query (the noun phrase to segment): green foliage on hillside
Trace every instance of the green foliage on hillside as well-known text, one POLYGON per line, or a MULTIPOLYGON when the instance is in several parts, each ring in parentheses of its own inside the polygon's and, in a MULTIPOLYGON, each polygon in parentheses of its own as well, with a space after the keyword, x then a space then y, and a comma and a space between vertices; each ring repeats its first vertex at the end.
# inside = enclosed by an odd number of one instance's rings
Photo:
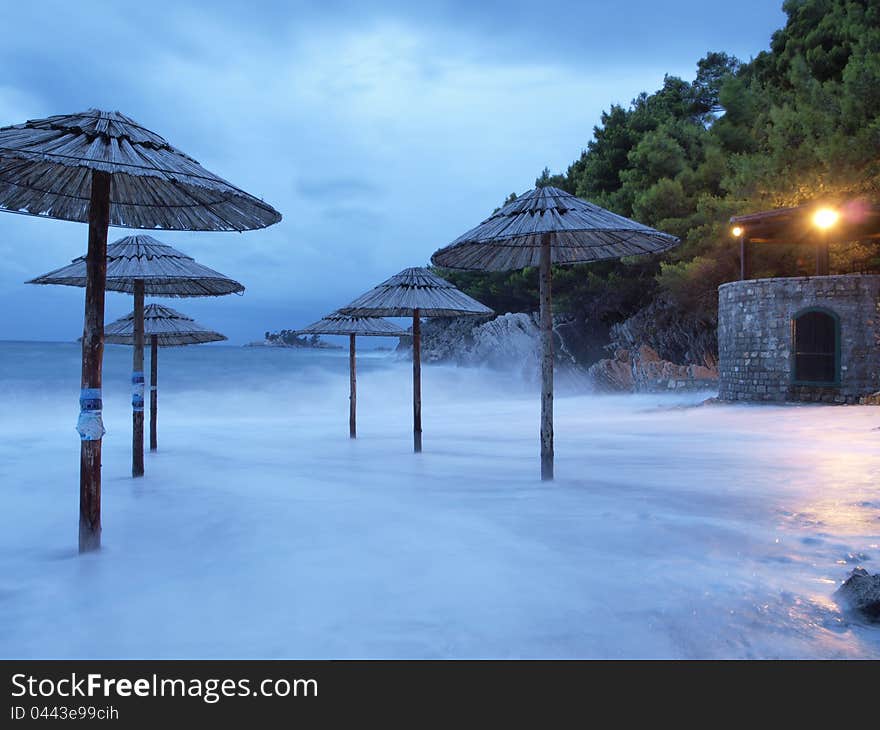
MULTIPOLYGON (((711 52, 699 61, 693 82, 667 75, 660 90, 639 95, 628 107, 613 105, 604 113, 584 151, 562 175, 543 171, 536 184, 552 184, 616 212, 681 237, 682 245, 663 256, 556 269, 554 291, 557 310, 617 322, 661 295, 682 309, 701 315, 708 328, 714 324, 718 284, 738 277, 738 250, 729 234, 728 219, 732 215, 818 200, 864 195, 877 199, 880 186, 880 0, 785 0, 783 8, 788 17, 785 27, 773 34, 769 49, 745 64, 723 52, 711 52)), ((537 307, 537 273, 528 270, 498 274, 456 273, 449 278, 496 311, 528 311, 537 307)), ((811 252, 785 246, 767 246, 754 256, 755 275, 786 275, 809 271, 811 252)), ((832 250, 832 268, 848 272, 849 261, 872 253, 862 245, 840 243, 832 250)))

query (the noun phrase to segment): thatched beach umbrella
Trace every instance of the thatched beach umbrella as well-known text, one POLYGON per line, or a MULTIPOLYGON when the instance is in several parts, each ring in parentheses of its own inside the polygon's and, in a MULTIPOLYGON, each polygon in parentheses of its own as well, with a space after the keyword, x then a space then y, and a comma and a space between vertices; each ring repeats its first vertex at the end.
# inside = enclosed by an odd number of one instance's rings
POLYGON ((414 451, 419 453, 422 449, 421 405, 420 330, 420 317, 484 316, 493 314, 492 310, 460 291, 455 286, 424 268, 407 268, 338 310, 343 314, 371 317, 412 317, 413 357, 413 405, 414 451))
POLYGON ((101 397, 107 232, 110 225, 131 228, 222 231, 245 231, 275 224, 282 218, 274 208, 203 168, 198 162, 170 145, 166 140, 123 114, 92 109, 81 113, 53 117, 0 128, 0 210, 89 223, 80 412, 77 428, 81 438, 80 497, 80 551, 92 550, 100 546, 101 439, 104 434, 101 397))
POLYGON ((394 324, 378 317, 350 316, 335 312, 322 319, 296 332, 297 335, 347 335, 349 339, 350 398, 349 424, 350 428, 350 438, 356 438, 356 405, 357 397, 356 374, 356 336, 376 336, 395 337, 406 336, 406 331, 394 324))
POLYGON ((434 254, 431 260, 434 265, 451 269, 501 271, 539 266, 540 270, 540 317, 542 352, 541 474, 544 480, 553 480, 553 364, 551 266, 580 263, 662 252, 679 244, 677 238, 613 213, 559 189, 549 186, 531 190, 492 214, 489 218, 434 254))
MULTIPOLYGON (((220 273, 201 264, 170 246, 145 235, 136 235, 123 238, 107 246, 106 289, 134 294, 132 398, 133 420, 132 455, 132 476, 137 477, 144 474, 144 374, 143 370, 145 337, 144 330, 144 295, 167 297, 218 296, 244 292, 244 286, 220 273)), ((85 287, 86 283, 86 256, 72 260, 71 264, 31 280, 30 284, 53 284, 85 287)), ((151 440, 151 451, 156 449, 155 443, 151 440)))
MULTIPOLYGON (((145 306, 141 320, 142 335, 139 339, 149 338, 151 345, 150 380, 150 450, 157 451, 158 368, 158 348, 182 346, 227 340, 226 336, 205 327, 189 317, 166 306, 153 303, 145 306)), ((137 345, 137 313, 133 312, 105 326, 105 341, 114 344, 137 345)))

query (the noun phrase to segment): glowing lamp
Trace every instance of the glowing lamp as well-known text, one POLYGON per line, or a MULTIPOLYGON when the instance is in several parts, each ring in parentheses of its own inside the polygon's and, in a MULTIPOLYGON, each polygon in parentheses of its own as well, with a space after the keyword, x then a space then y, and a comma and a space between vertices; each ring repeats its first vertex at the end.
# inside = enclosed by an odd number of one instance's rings
POLYGON ((816 211, 813 216, 813 222, 815 226, 823 230, 828 229, 835 225, 839 219, 839 213, 835 210, 828 208, 823 208, 816 211))
POLYGON ((738 238, 742 236, 744 231, 742 227, 738 226, 736 226, 732 228, 731 232, 733 236, 738 238))

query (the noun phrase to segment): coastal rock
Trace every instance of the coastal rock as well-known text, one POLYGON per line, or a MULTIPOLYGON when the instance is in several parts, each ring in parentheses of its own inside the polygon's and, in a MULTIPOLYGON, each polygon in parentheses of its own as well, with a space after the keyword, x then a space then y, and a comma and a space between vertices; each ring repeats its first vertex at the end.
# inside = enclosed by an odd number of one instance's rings
MULTIPOLYGON (((487 366, 498 369, 517 370, 529 377, 538 375, 540 363, 540 333, 536 316, 525 313, 508 313, 491 319, 480 317, 431 318, 422 323, 422 357, 425 362, 448 362, 460 365, 477 366, 487 366)), ((576 360, 569 349, 569 338, 561 336, 554 323, 556 361, 563 365, 576 365, 576 360)), ((409 353, 411 349, 411 340, 407 338, 399 343, 398 351, 409 353)), ((561 319, 562 323, 569 324, 568 319, 561 319)))
POLYGON ((636 349, 642 345, 646 345, 657 354, 659 359, 675 363, 699 363, 713 368, 717 361, 717 344, 715 323, 695 313, 686 311, 661 297, 622 322, 610 327, 610 348, 636 349))
MULTIPOLYGON (((425 362, 448 362, 460 365, 475 366, 483 365, 499 369, 515 369, 527 374, 538 371, 539 357, 539 331, 535 321, 530 315, 521 313, 510 313, 491 319, 480 317, 432 318, 425 321, 422 326, 422 357, 425 362)), ((411 340, 401 340, 399 351, 411 352, 411 340)))
MULTIPOLYGON (((487 322, 487 317, 444 317, 442 318, 429 318, 422 321, 421 332, 421 353, 423 362, 449 362, 457 364, 466 364, 470 350, 473 344, 473 332, 476 327, 487 322)), ((412 341, 410 337, 401 338, 397 348, 398 352, 411 353, 412 341)))
POLYGON ((603 359, 591 366, 588 371, 589 376, 598 390, 609 392, 632 392, 635 388, 635 380, 628 351, 618 351, 618 355, 612 359, 603 359))
POLYGON ((472 332, 472 344, 467 354, 468 364, 484 364, 499 369, 509 367, 514 364, 525 373, 537 372, 540 360, 540 331, 534 319, 527 314, 519 313, 500 316, 475 328, 472 332))
POLYGON ((851 572, 850 576, 836 592, 842 603, 848 608, 859 613, 872 622, 880 622, 880 574, 872 575, 862 568, 856 568, 851 572))
POLYGON ((642 345, 634 350, 620 348, 615 351, 614 357, 601 360, 590 367, 588 373, 596 388, 608 392, 655 392, 673 390, 693 390, 714 389, 717 385, 718 374, 715 368, 702 365, 681 365, 662 359, 654 349, 646 345, 642 345))
MULTIPOLYGON (((609 331, 603 324, 593 326, 568 315, 554 315, 554 360, 561 371, 580 372, 591 363, 589 379, 597 389, 614 392, 651 392, 683 389, 690 390, 715 389, 717 378, 714 357, 705 342, 697 347, 697 340, 686 334, 694 328, 679 329, 669 342, 679 343, 669 351, 702 354, 699 364, 679 364, 662 356, 650 343, 633 341, 638 333, 644 334, 643 322, 648 315, 639 314, 639 325, 616 326, 611 329, 626 345, 617 347, 613 358, 598 359, 605 351, 609 331)), ((430 318, 422 323, 422 357, 424 362, 443 362, 469 366, 486 366, 498 369, 519 371, 530 380, 538 377, 540 370, 540 331, 536 314, 508 313, 494 318, 482 317, 430 318)), ((397 351, 410 356, 411 339, 401 339, 397 351)))
POLYGON ((298 336, 294 330, 284 329, 278 332, 266 332, 262 341, 254 341, 246 344, 245 347, 307 348, 322 349, 332 349, 332 350, 343 349, 340 345, 331 344, 324 341, 317 335, 305 336, 298 336))
POLYGON ((597 361, 606 355, 609 338, 609 326, 596 318, 587 320, 575 316, 564 314, 554 315, 554 324, 555 344, 558 360, 575 362, 582 366, 586 367, 597 361))

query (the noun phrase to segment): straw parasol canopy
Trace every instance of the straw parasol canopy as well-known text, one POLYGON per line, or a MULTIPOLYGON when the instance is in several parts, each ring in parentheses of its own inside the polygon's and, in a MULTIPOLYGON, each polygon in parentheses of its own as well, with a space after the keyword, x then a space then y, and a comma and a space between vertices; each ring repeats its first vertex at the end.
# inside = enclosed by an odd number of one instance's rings
POLYGON ((393 337, 408 336, 407 332, 397 325, 393 323, 378 317, 357 316, 345 315, 338 312, 334 312, 318 321, 294 333, 298 335, 327 335, 370 336, 386 336, 393 337))
POLYGON ((395 337, 408 336, 407 332, 395 324, 383 319, 375 317, 345 315, 338 312, 334 312, 320 320, 296 332, 297 335, 347 335, 349 340, 350 394, 350 411, 349 416, 350 438, 356 438, 357 431, 356 424, 357 381, 356 374, 356 336, 378 336, 395 337))
POLYGON ((430 261, 437 266, 452 269, 501 271, 540 266, 542 238, 549 234, 553 264, 564 265, 662 252, 678 245, 678 238, 611 212, 559 189, 550 186, 531 190, 497 211, 480 224, 434 254, 430 261))
POLYGON ((421 422, 420 317, 488 316, 493 314, 492 310, 459 290, 455 286, 425 268, 407 268, 338 310, 341 314, 371 317, 412 317, 413 357, 413 398, 414 452, 421 452, 422 433, 421 422))
MULTIPOLYGON (((168 307, 157 304, 150 304, 144 308, 141 320, 144 333, 151 343, 150 406, 150 451, 157 451, 158 372, 158 348, 190 345, 227 340, 226 336, 205 327, 187 316, 168 307)), ((105 326, 105 341, 113 344, 136 345, 138 341, 136 311, 105 326)), ((142 432, 143 420, 141 411, 141 464, 142 462, 142 432)), ((145 335, 140 335, 141 343, 145 335)))
MULTIPOLYGON (((146 339, 144 320, 144 295, 171 297, 218 296, 244 292, 244 285, 197 262, 174 248, 146 235, 135 235, 122 238, 107 247, 106 289, 134 294, 133 330, 132 407, 132 477, 139 477, 144 475, 144 347, 146 339)), ((52 284, 85 287, 87 279, 86 256, 81 256, 68 265, 32 280, 27 283, 45 285, 52 284)), ((156 450, 154 439, 150 450, 156 450)))
MULTIPOLYGON (((125 293, 134 294, 136 281, 143 281, 145 295, 164 297, 185 297, 218 296, 243 292, 245 288, 242 284, 216 271, 198 263, 191 257, 147 235, 135 235, 122 238, 107 247, 106 289, 125 293)), ((31 280, 26 283, 45 285, 63 285, 84 287, 86 283, 86 256, 79 256, 68 265, 31 280)))
POLYGON ((479 225, 465 233, 447 246, 436 251, 430 260, 434 265, 451 269, 499 271, 540 266, 540 309, 542 353, 541 473, 544 480, 553 480, 553 360, 551 270, 552 264, 563 265, 663 252, 677 245, 680 241, 675 237, 613 213, 554 187, 548 186, 531 190, 495 212, 479 225))
MULTIPOLYGON (((144 314, 145 336, 155 338, 158 347, 173 347, 228 340, 227 337, 200 324, 191 318, 169 307, 154 303, 146 306, 144 314)), ((105 326, 105 341, 113 344, 134 345, 134 321, 135 316, 133 312, 105 326)))
POLYGON ((90 109, 84 112, 51 117, 0 128, 0 208, 13 212, 72 221, 88 222, 92 188, 91 171, 110 174, 110 225, 128 228, 173 230, 242 231, 262 228, 280 221, 281 215, 271 206, 205 169, 194 159, 171 145, 162 137, 121 113, 90 109))
POLYGON ((23 124, 0 127, 0 211, 89 223, 80 407, 77 429, 81 439, 80 496, 80 552, 100 548, 101 442, 105 432, 102 419, 102 385, 104 302, 108 226, 112 225, 130 228, 179 230, 242 231, 262 228, 278 222, 282 216, 271 206, 203 168, 196 160, 170 145, 164 138, 121 113, 90 109, 84 112, 28 121, 23 124))
POLYGON ((452 284, 425 268, 407 268, 340 309, 339 313, 371 317, 410 317, 417 311, 423 317, 450 317, 468 315, 492 315, 492 310, 459 290, 452 284))

